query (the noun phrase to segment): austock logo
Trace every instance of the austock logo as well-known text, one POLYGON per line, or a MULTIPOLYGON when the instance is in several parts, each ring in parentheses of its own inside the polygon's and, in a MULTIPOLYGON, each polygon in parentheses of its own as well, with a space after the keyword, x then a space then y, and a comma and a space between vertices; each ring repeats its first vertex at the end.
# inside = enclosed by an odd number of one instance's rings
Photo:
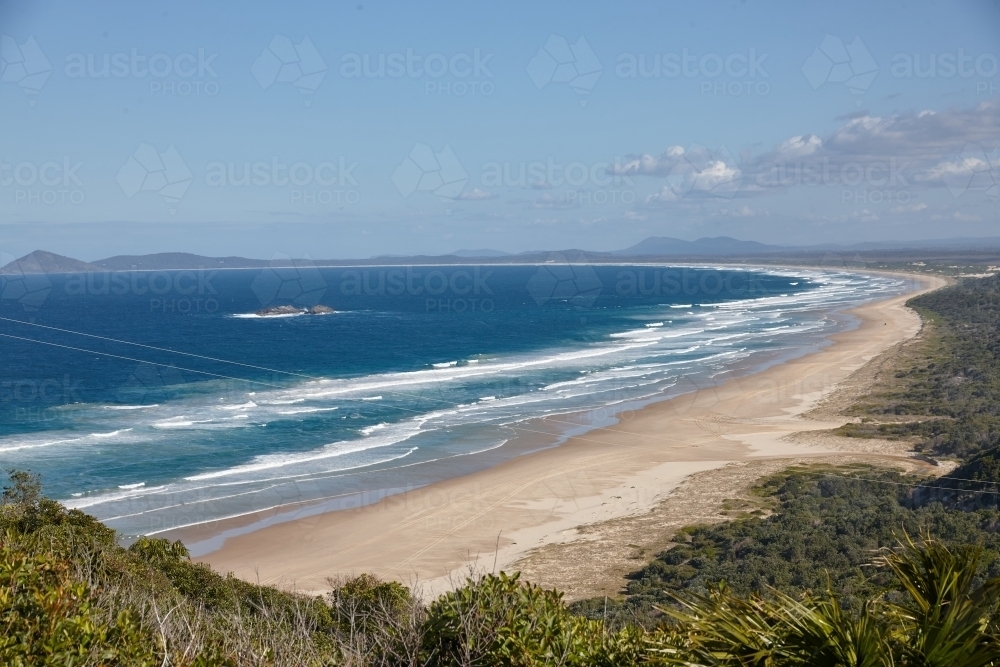
POLYGON ((392 180, 400 194, 405 198, 419 191, 430 192, 436 195, 443 201, 455 200, 461 193, 468 179, 468 174, 450 146, 446 144, 441 152, 435 152, 429 145, 417 143, 392 174, 392 180))
POLYGON ((700 80, 700 90, 702 95, 708 94, 730 96, 764 96, 770 92, 769 75, 764 66, 769 54, 757 52, 755 48, 749 48, 747 53, 731 53, 725 56, 715 53, 695 54, 684 48, 678 53, 623 53, 618 55, 615 72, 619 78, 634 79, 679 79, 700 80))
POLYGON ((262 306, 290 304, 301 308, 317 306, 327 290, 327 284, 322 275, 309 258, 292 260, 288 255, 275 254, 264 269, 252 280, 251 287, 262 306))
POLYGON ((947 163, 941 168, 941 179, 955 199, 968 192, 980 191, 995 202, 998 198, 998 184, 1000 184, 1000 148, 995 147, 988 151, 982 145, 968 143, 955 161, 947 163))
POLYGON ((331 160, 315 163, 300 161, 289 164, 274 157, 269 161, 262 160, 244 163, 213 161, 206 166, 205 184, 210 187, 288 188, 291 204, 357 204, 360 200, 358 183, 353 173, 358 166, 358 162, 350 162, 341 155, 336 161, 331 160))
POLYGON ((860 106, 862 96, 872 84, 878 72, 878 65, 858 35, 847 45, 839 38, 831 35, 827 35, 803 65, 802 70, 814 91, 827 83, 843 83, 856 98, 856 105, 860 106))
POLYGON ((120 403, 145 405, 152 403, 157 403, 170 399, 172 392, 172 387, 177 387, 184 384, 184 378, 176 367, 158 365, 147 363, 140 363, 134 368, 125 382, 118 389, 116 398, 120 403))
POLYGON ((341 58, 340 74, 342 78, 393 79, 426 79, 425 93, 430 94, 462 96, 469 95, 492 95, 495 90, 492 80, 494 76, 489 67, 489 62, 493 56, 492 52, 484 54, 478 47, 471 54, 459 52, 449 56, 441 53, 420 54, 408 47, 405 52, 380 53, 372 54, 346 53, 341 58))
MULTIPOLYGON (((93 271, 69 273, 62 287, 66 295, 74 297, 86 295, 91 296, 119 296, 123 295, 148 296, 150 312, 174 313, 188 314, 204 312, 213 313, 219 310, 218 293, 211 282, 219 272, 203 269, 196 270, 148 271, 141 270, 93 271)), ((130 303, 141 303, 137 300, 130 303)))
MULTIPOLYGON (((8 35, 1 35, 0 40, 0 78, 1 82, 17 84, 28 96, 36 96, 44 85, 52 71, 51 65, 33 37, 28 37, 24 43, 18 44, 16 39, 8 35)), ((30 99, 29 104, 34 106, 34 99, 30 99)))
MULTIPOLYGON (((276 83, 287 83, 293 85, 302 95, 311 96, 317 91, 327 72, 328 67, 307 35, 298 44, 294 44, 289 38, 283 35, 276 35, 254 62, 251 68, 252 73, 263 90, 276 83)), ((305 105, 309 106, 311 100, 305 99, 305 105)))
POLYGON ((603 71, 602 65, 583 35, 572 46, 564 37, 552 34, 527 66, 526 71, 537 88, 541 89, 553 83, 565 83, 579 95, 589 94, 595 86, 603 71))
POLYGON ((641 296, 682 295, 691 297, 700 296, 716 297, 722 295, 729 297, 739 297, 746 296, 761 297, 771 294, 762 281, 763 274, 747 270, 684 269, 651 268, 621 270, 616 274, 615 293, 620 296, 641 296))
POLYGON ((113 79, 150 79, 149 95, 169 96, 217 95, 219 91, 218 76, 213 67, 213 61, 218 57, 218 53, 209 53, 202 47, 195 53, 186 52, 173 56, 166 53, 142 54, 137 47, 127 52, 95 54, 72 53, 66 56, 64 73, 67 78, 113 79))
MULTIPOLYGON (((136 150, 119 171, 116 177, 118 184, 129 199, 141 191, 151 191, 160 194, 166 203, 175 204, 179 202, 194 178, 172 143, 163 154, 150 144, 142 143, 136 150)), ((175 213, 176 209, 171 207, 170 212, 175 213)))
POLYGON ((82 182, 78 173, 84 164, 66 156, 59 160, 51 160, 40 163, 25 161, 14 163, 7 163, 0 159, 0 188, 14 186, 14 204, 51 205, 81 204, 85 198, 82 182))
POLYGON ((36 423, 68 418, 72 412, 76 412, 84 401, 80 394, 82 380, 73 380, 68 373, 59 378, 0 379, 0 407, 13 411, 13 419, 19 423, 36 423))
POLYGON ((526 287, 533 300, 540 306, 553 302, 567 303, 577 308, 588 308, 594 305, 601 292, 603 285, 593 268, 582 255, 578 257, 576 262, 569 262, 563 255, 553 254, 547 263, 539 267, 535 274, 528 281, 526 287))
POLYGON ((31 312, 37 311, 43 304, 51 292, 52 284, 40 265, 35 258, 30 256, 15 262, 13 257, 4 253, 0 253, 0 264, 3 268, 0 272, 0 300, 13 301, 21 305, 24 311, 31 312))
POLYGON ((379 269, 348 270, 342 273, 339 288, 340 293, 346 296, 386 296, 393 297, 406 296, 423 298, 425 312, 454 313, 477 312, 491 312, 495 309, 494 293, 488 282, 493 273, 478 266, 449 269, 427 269, 420 267, 407 266, 385 270, 379 269))

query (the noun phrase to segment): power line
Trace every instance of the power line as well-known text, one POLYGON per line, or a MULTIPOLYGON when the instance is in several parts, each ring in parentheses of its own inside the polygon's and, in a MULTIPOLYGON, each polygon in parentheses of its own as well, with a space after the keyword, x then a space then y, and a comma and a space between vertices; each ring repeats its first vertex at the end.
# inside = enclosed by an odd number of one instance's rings
MULTIPOLYGON (((321 377, 258 366, 212 357, 111 338, 103 336, 24 321, 11 318, 0 317, 0 321, 7 321, 82 336, 135 346, 165 352, 230 364, 314 380, 326 379, 321 377)), ((1 336, 99 355, 187 371, 204 375, 262 385, 279 389, 288 389, 278 385, 191 369, 168 364, 146 361, 109 353, 100 352, 0 333, 1 336)), ((413 393, 408 393, 397 390, 381 388, 378 390, 398 397, 431 401, 447 407, 452 407, 452 403, 444 400, 413 393)), ((548 416, 548 420, 553 423, 571 426, 580 426, 577 423, 558 419, 548 416)), ((542 434, 543 432, 507 425, 511 430, 542 434)), ((636 436, 658 440, 664 439, 654 434, 634 433, 636 436)), ((402 406, 394 406, 399 409, 415 414, 424 414, 419 410, 402 406)), ((597 426, 598 430, 605 428, 597 426)))
POLYGON ((0 336, 13 339, 72 350, 94 355, 110 357, 134 362, 142 364, 148 364, 162 367, 171 368, 218 378, 244 382, 282 389, 280 385, 224 375, 162 363, 148 361, 105 352, 101 352, 55 343, 22 337, 9 334, 0 333, 0 336))
MULTIPOLYGON (((862 477, 843 475, 839 475, 832 473, 819 473, 823 476, 840 478, 855 481, 860 481, 886 484, 911 488, 921 488, 952 491, 960 491, 970 493, 996 495, 1000 496, 1000 491, 994 491, 967 489, 951 487, 931 486, 922 483, 918 484, 910 484, 899 482, 862 477)), ((964 480, 960 478, 949 478, 958 481, 967 481, 978 482, 988 484, 997 484, 997 482, 991 482, 980 480, 964 480)))
POLYGON ((254 369, 311 379, 321 379, 314 376, 238 362, 181 351, 128 341, 55 327, 10 318, 0 317, 0 321, 6 321, 82 336, 155 350, 228 364, 236 365, 254 369))

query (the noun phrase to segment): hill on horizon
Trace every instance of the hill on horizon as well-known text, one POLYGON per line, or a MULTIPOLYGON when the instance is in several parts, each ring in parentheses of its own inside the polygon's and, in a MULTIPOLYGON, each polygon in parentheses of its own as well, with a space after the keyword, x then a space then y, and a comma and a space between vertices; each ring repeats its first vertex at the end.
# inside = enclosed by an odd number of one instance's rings
POLYGON ((223 257, 210 257, 181 252, 169 252, 144 255, 118 255, 91 263, 106 271, 149 270, 161 270, 203 268, 259 268, 269 264, 268 260, 251 259, 233 256, 223 257))
POLYGON ((330 259, 308 260, 289 258, 266 260, 234 256, 212 257, 183 252, 169 252, 140 255, 118 255, 91 262, 87 262, 41 250, 36 250, 0 268, 0 274, 67 273, 103 271, 226 269, 301 266, 304 262, 316 266, 348 266, 369 263, 374 260, 385 260, 391 263, 425 263, 438 261, 447 265, 465 259, 493 260, 506 259, 525 263, 553 261, 554 257, 561 256, 571 261, 579 256, 601 262, 616 257, 626 257, 706 259, 774 259, 782 255, 797 257, 808 254, 868 251, 940 250, 948 251, 1000 249, 1000 237, 926 240, 908 240, 896 242, 866 242, 848 245, 828 244, 805 246, 782 246, 742 240, 726 236, 704 237, 691 241, 670 237, 651 236, 625 249, 610 251, 589 251, 578 249, 542 250, 512 253, 491 249, 462 249, 442 255, 402 255, 382 254, 366 259, 330 259))
POLYGON ((769 253, 786 251, 790 248, 786 246, 769 245, 754 241, 743 241, 728 236, 708 237, 697 238, 694 242, 671 237, 653 237, 647 238, 628 248, 611 252, 615 255, 639 255, 658 256, 681 255, 739 255, 751 253, 769 253))
POLYGON ((41 250, 36 250, 26 255, 12 261, 0 268, 0 274, 8 275, 19 274, 46 273, 71 273, 95 271, 103 270, 99 266, 61 255, 41 250))

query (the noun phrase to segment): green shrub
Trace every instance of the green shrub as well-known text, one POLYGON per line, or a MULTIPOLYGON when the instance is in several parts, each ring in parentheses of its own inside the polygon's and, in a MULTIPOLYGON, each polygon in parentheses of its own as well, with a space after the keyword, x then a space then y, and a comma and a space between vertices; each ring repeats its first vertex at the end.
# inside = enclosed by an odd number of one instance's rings
POLYGON ((605 634, 603 623, 572 615, 563 603, 561 592, 519 582, 519 576, 501 573, 469 581, 462 588, 444 595, 430 605, 424 638, 426 652, 440 665, 498 665, 524 667, 539 665, 621 665, 638 664, 641 654, 641 632, 634 627, 609 635, 605 634))
POLYGON ((141 631, 130 609, 122 609, 110 615, 96 606, 94 595, 85 583, 71 580, 68 564, 45 555, 31 555, 19 550, 9 549, 5 545, 0 551, 0 625, 4 629, 0 638, 0 664, 12 666, 33 665, 67 665, 136 666, 157 664, 152 637, 141 631))

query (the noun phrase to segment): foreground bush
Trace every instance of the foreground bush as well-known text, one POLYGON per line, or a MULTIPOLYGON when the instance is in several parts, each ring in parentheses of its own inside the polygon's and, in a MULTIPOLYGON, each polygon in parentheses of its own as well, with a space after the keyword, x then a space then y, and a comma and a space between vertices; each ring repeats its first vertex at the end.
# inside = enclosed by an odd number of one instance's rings
POLYGON ((95 605, 95 596, 86 584, 70 578, 68 564, 48 556, 31 554, 18 550, 4 548, 0 554, 0 626, 4 630, 0 642, 0 664, 9 666, 94 664, 99 665, 155 665, 152 637, 143 633, 130 610, 124 608, 112 617, 95 605))
POLYGON ((431 604, 425 629, 426 654, 442 665, 629 665, 639 663, 642 652, 642 632, 633 626, 614 633, 607 633, 602 623, 572 615, 563 603, 561 593, 518 582, 518 574, 511 576, 502 573, 498 576, 490 575, 443 596, 431 604))
POLYGON ((471 578, 462 586, 425 605, 404 586, 367 575, 331 582, 332 593, 320 598, 254 585, 191 562, 182 543, 143 537, 126 549, 115 544, 114 533, 91 517, 40 497, 35 478, 18 474, 0 506, 0 665, 130 666, 365 666, 486 667, 678 665, 716 667, 825 665, 979 667, 1000 664, 1000 640, 995 622, 1000 579, 981 577, 987 568, 982 547, 950 547, 929 538, 883 552, 876 563, 880 587, 866 589, 860 603, 845 608, 837 592, 790 594, 769 586, 738 595, 723 582, 706 581, 707 594, 691 588, 656 597, 663 622, 656 628, 624 623, 614 632, 601 618, 589 619, 570 612, 558 592, 521 582, 518 575, 503 574, 471 578))
POLYGON ((990 579, 978 586, 974 584, 982 550, 971 546, 954 551, 929 538, 919 545, 906 541, 898 551, 886 553, 880 559, 908 595, 896 604, 883 598, 872 599, 855 615, 846 614, 834 595, 808 596, 800 600, 773 590, 770 596, 735 597, 723 586, 711 587, 708 594, 676 596, 681 609, 664 609, 677 623, 671 630, 649 641, 651 654, 664 663, 673 665, 752 666, 779 665, 810 667, 892 667, 898 665, 928 667, 983 667, 1000 663, 1000 643, 996 618, 1000 578, 990 579))
MULTIPOLYGON (((674 594, 689 592, 704 594, 710 586, 724 580, 733 595, 741 597, 773 589, 800 599, 805 593, 830 589, 850 615, 860 613, 866 603, 889 590, 892 597, 902 595, 891 569, 871 567, 872 558, 882 549, 897 547, 900 534, 933 534, 950 547, 979 543, 983 547, 977 582, 1000 575, 1000 513, 997 509, 993 484, 984 487, 991 493, 982 494, 969 489, 960 493, 985 501, 982 505, 943 503, 928 492, 958 484, 947 476, 923 482, 897 472, 861 467, 804 466, 790 468, 762 480, 752 491, 753 504, 767 509, 766 515, 751 511, 728 522, 683 528, 674 535, 670 549, 659 553, 629 577, 624 601, 594 599, 571 604, 573 610, 595 619, 609 619, 614 623, 633 622, 653 628, 664 619, 655 609, 673 604, 674 594)), ((954 476, 962 478, 972 475, 959 469, 954 476)))

